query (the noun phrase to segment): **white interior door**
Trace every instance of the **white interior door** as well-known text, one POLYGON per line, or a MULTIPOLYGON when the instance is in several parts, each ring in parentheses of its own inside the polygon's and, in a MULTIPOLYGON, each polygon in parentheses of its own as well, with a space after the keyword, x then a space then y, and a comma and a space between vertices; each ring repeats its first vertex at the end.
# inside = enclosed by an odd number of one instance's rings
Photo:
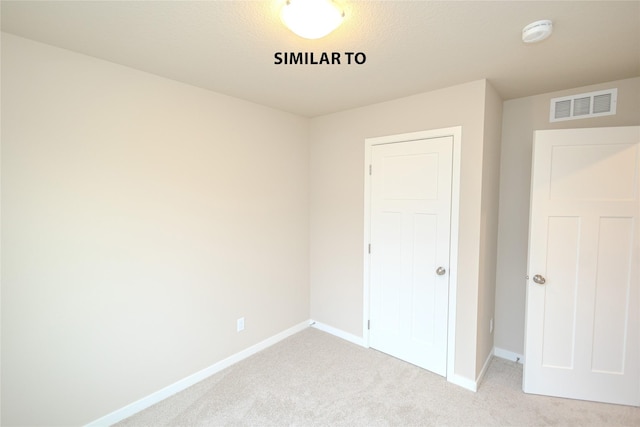
POLYGON ((640 405, 640 330, 639 326, 640 288, 639 230, 638 223, 640 208, 640 127, 623 127, 545 131, 536 131, 534 143, 527 294, 525 361, 523 390, 530 393, 632 405, 640 405))
POLYGON ((452 177, 453 136, 443 137, 372 146, 371 198, 370 311, 370 346, 441 375, 446 375, 447 357, 447 328, 452 177))

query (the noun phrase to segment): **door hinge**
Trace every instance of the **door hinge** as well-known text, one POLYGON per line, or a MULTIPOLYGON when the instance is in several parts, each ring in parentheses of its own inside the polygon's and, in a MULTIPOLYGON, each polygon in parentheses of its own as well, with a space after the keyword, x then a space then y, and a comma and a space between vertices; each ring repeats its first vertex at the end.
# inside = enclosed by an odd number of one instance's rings
POLYGON ((367 329, 370 330, 370 320, 368 320, 367 329))
POLYGON ((372 175, 372 166, 370 163, 369 168, 369 175, 372 175))
POLYGON ((371 254, 371 244, 368 244, 368 253, 371 254))

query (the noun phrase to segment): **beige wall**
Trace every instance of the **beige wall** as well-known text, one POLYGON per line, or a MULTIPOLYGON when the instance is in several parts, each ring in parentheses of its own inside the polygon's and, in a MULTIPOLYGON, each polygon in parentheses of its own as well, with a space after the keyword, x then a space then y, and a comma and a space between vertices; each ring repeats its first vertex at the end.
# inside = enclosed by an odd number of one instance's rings
POLYGON ((524 306, 532 134, 535 129, 632 125, 640 124, 640 78, 636 78, 502 102, 493 88, 483 80, 329 115, 310 120, 6 34, 2 36, 2 305, 2 424, 82 424, 109 413, 309 318, 362 337, 363 296, 364 138, 462 125, 462 160, 457 308, 456 375, 475 381, 493 345, 517 353, 523 352, 524 306), (612 87, 619 88, 618 115, 548 124, 550 98, 612 87), (246 331, 235 332, 236 318, 246 316, 246 331), (488 330, 495 309, 495 338, 488 330), (495 215, 499 193, 499 222, 495 215))
POLYGON ((483 140, 485 136, 485 97, 490 93, 493 112, 497 111, 494 89, 488 89, 486 81, 482 80, 449 88, 315 118, 311 122, 310 210, 311 266, 311 315, 313 319, 358 336, 362 336, 363 321, 364 151, 365 138, 462 125, 462 142, 460 210, 455 369, 456 374, 473 381, 476 374, 476 339, 478 312, 478 280, 480 261, 481 207, 483 140))
POLYGON ((478 289, 477 353, 476 362, 476 379, 488 358, 492 353, 494 344, 494 335, 490 328, 490 321, 494 318, 495 306, 495 293, 499 195, 502 108, 503 103, 501 98, 497 92, 491 85, 487 85, 485 104, 484 143, 482 162, 482 194, 481 217, 480 258, 478 289))
POLYGON ((532 142, 534 130, 572 128, 640 125, 640 78, 634 78, 506 101, 503 108, 502 149, 500 187, 500 202, 496 302, 495 346, 519 354, 523 354, 524 344, 525 278, 526 274, 532 142), (617 115, 550 123, 549 118, 550 101, 552 98, 605 89, 618 88, 617 115))
POLYGON ((90 422, 309 318, 308 219, 308 120, 92 58, 2 34, 2 425, 77 425, 90 422), (236 333, 236 318, 246 316, 246 331, 236 333))

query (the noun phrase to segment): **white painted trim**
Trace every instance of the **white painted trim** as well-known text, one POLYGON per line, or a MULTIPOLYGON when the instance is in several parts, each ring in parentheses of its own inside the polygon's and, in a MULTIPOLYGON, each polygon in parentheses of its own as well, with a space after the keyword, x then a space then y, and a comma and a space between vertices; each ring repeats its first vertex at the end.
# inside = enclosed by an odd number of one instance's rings
POLYGON ((494 354, 494 350, 492 348, 492 350, 488 355, 482 368, 476 379, 476 391, 479 386, 487 371, 494 354))
POLYGON ((449 291, 449 305, 448 310, 449 320, 448 324, 447 373, 447 381, 450 376, 455 376, 456 322, 457 302, 458 261, 460 202, 461 153, 462 133, 462 126, 450 128, 454 140, 453 147, 451 217, 450 254, 449 276, 450 278, 449 291))
POLYGON ((460 201, 460 185, 462 126, 447 128, 365 139, 364 174, 364 230, 363 253, 364 264, 363 269, 363 339, 365 347, 369 347, 369 331, 367 325, 370 313, 370 257, 368 251, 368 245, 370 241, 370 199, 371 187, 369 175, 369 166, 371 162, 371 152, 374 145, 404 142, 414 140, 453 136, 452 192, 451 217, 450 252, 449 278, 448 336, 447 351, 447 380, 468 389, 472 389, 476 387, 473 381, 459 376, 455 374, 455 352, 457 292, 458 264, 459 215, 460 201), (468 384, 474 384, 470 388, 468 384))
POLYGON ((283 340, 288 337, 309 327, 309 321, 305 321, 262 341, 244 350, 226 358, 204 369, 178 381, 126 406, 89 423, 86 427, 96 427, 109 426, 125 419, 181 391, 257 353, 283 340))
POLYGON ((493 352, 496 357, 497 357, 508 360, 516 362, 516 361, 521 364, 524 364, 524 355, 520 354, 500 348, 496 347, 495 346, 493 352))
POLYGON ((369 173, 369 168, 372 163, 372 150, 373 142, 369 139, 365 139, 364 174, 364 225, 363 258, 364 262, 363 269, 363 317, 362 322, 364 346, 370 348, 369 331, 370 307, 370 255, 368 249, 371 238, 371 229, 370 225, 371 209, 371 181, 369 173))
POLYGON ((476 382, 470 379, 461 376, 457 374, 450 375, 447 376, 447 381, 451 383, 466 389, 473 392, 477 392, 477 386, 476 382))
POLYGON ((310 326, 317 329, 328 333, 342 339, 363 347, 367 347, 364 343, 364 339, 362 338, 337 328, 315 321, 311 320, 310 326))
POLYGON ((454 374, 450 376, 447 376, 447 381, 451 383, 455 384, 473 392, 477 392, 478 388, 488 369, 491 361, 494 355, 492 350, 488 355, 484 363, 483 367, 477 377, 475 381, 461 376, 457 374, 454 374))

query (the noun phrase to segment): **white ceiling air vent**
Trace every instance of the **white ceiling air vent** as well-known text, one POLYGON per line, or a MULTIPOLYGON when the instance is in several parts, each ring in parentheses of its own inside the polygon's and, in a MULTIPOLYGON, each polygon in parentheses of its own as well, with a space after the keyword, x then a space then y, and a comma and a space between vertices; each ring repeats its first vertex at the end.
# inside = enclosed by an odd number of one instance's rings
POLYGON ((550 118, 550 122, 562 121, 601 116, 612 115, 616 114, 617 92, 617 88, 606 90, 580 94, 570 96, 551 99, 550 118))

